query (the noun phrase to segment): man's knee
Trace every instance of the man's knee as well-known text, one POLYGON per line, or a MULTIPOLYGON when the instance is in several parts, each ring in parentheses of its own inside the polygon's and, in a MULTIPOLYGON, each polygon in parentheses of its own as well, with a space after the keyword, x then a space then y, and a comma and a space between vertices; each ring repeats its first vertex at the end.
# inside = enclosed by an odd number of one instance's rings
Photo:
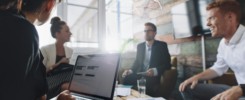
MULTIPOLYGON (((191 90, 190 86, 187 86, 184 92, 182 93, 183 97, 188 98, 195 98, 207 100, 220 93, 228 89, 230 87, 226 85, 216 84, 198 84, 192 89, 191 90)), ((187 99, 185 100, 189 100, 191 99, 187 99)))
POLYGON ((187 85, 185 89, 182 93, 181 91, 181 94, 184 99, 185 100, 193 100, 193 88, 192 90, 189 84, 188 87, 187 85))

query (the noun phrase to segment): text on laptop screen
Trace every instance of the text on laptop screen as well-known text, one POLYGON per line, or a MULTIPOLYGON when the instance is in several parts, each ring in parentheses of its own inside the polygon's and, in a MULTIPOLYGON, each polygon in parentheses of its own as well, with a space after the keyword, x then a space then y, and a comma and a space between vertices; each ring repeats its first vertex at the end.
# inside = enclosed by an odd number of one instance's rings
POLYGON ((103 55, 83 56, 79 56, 77 59, 76 66, 74 72, 73 78, 72 78, 70 86, 70 90, 73 91, 80 93, 84 93, 86 94, 99 96, 106 97, 110 98, 111 97, 114 80, 116 76, 115 75, 117 70, 119 55, 115 54, 109 54, 107 55, 103 55))

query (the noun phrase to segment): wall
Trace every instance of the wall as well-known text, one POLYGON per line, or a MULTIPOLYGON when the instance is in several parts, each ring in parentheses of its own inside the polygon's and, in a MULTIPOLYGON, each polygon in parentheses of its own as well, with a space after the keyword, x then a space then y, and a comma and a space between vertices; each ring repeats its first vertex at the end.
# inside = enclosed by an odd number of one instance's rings
MULTIPOLYGON (((178 64, 178 66, 183 66, 192 69, 194 69, 189 72, 187 73, 192 73, 191 75, 198 73, 203 70, 202 69, 202 65, 201 40, 200 36, 196 36, 184 38, 176 39, 173 36, 172 17, 170 11, 171 7, 172 7, 177 4, 184 2, 184 0, 160 0, 161 2, 162 8, 155 3, 153 2, 145 3, 142 1, 148 1, 146 0, 134 0, 133 3, 133 20, 132 24, 133 27, 134 39, 138 41, 139 42, 133 43, 136 49, 136 45, 141 42, 144 41, 144 23, 147 22, 151 22, 155 23, 158 29, 156 39, 158 40, 167 42, 168 44, 169 51, 172 56, 177 56, 178 64)), ((206 63, 208 67, 213 65, 212 64, 216 61, 217 48, 219 44, 220 38, 212 38, 208 35, 205 39, 206 53, 206 63)), ((124 69, 129 69, 132 65, 135 58, 135 52, 136 50, 133 51, 129 50, 125 50, 122 56, 121 64, 121 68, 124 69)))
MULTIPOLYGON (((138 40, 143 41, 144 33, 143 34, 144 23, 147 22, 152 22, 156 24, 158 29, 156 39, 159 40, 167 42, 169 46, 169 50, 171 54, 177 56, 179 61, 183 61, 180 59, 186 59, 186 63, 181 63, 189 67, 196 67, 202 69, 201 48, 200 36, 187 37, 187 38, 174 39, 173 33, 173 29, 171 12, 171 8, 176 5, 185 2, 185 0, 158 0, 161 2, 161 6, 155 2, 150 2, 154 0, 151 0, 147 3, 143 3, 143 1, 141 0, 135 0, 133 3, 133 14, 134 14, 133 18, 134 34, 134 38, 138 40)), ((205 40, 207 62, 207 66, 211 66, 216 59, 217 49, 220 39, 221 38, 210 38, 210 36, 208 36, 205 40)))

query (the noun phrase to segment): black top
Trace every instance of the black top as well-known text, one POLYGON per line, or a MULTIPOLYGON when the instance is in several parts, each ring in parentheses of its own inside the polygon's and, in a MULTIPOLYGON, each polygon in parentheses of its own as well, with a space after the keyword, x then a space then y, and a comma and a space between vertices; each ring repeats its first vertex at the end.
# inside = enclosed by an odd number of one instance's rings
POLYGON ((0 42, 1 46, 0 53, 0 87, 1 91, 0 96, 1 100, 35 100, 39 98, 44 95, 47 91, 46 70, 44 66, 41 62, 43 58, 39 50, 39 38, 36 30, 33 24, 29 22, 22 16, 13 10, 14 11, 0 11, 0 42))
POLYGON ((57 63, 64 57, 66 56, 62 56, 56 55, 56 63, 57 63))

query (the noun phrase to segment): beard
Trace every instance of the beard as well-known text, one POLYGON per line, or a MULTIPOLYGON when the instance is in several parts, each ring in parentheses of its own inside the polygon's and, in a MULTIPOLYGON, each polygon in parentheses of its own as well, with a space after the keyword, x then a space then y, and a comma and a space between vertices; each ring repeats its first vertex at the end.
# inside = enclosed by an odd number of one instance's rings
POLYGON ((145 36, 145 40, 148 41, 154 40, 154 37, 149 36, 145 36))

